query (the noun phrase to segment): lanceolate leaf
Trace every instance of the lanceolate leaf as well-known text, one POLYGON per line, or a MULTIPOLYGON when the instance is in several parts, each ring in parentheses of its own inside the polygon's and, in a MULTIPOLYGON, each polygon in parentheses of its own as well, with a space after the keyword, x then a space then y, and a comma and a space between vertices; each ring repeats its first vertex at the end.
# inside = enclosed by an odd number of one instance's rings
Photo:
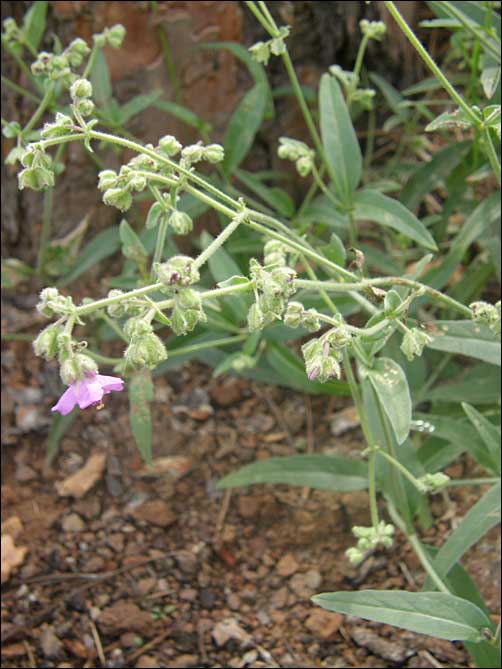
POLYGON ((493 624, 486 614, 470 602, 450 594, 440 593, 416 593, 404 591, 387 591, 365 590, 367 591, 324 593, 312 597, 313 602, 331 611, 352 615, 444 639, 477 642, 484 640, 483 629, 493 629, 493 624))
POLYGON ((427 249, 436 251, 437 247, 433 238, 421 221, 408 209, 401 203, 375 190, 366 189, 355 193, 355 220, 367 220, 376 222, 383 226, 391 228, 416 242, 427 249))
POLYGON ((324 74, 321 79, 319 104, 321 133, 325 154, 331 169, 331 173, 338 196, 346 202, 351 202, 355 191, 360 181, 362 172, 362 155, 355 131, 338 81, 332 75, 324 74))
POLYGON ((378 358, 371 369, 367 369, 363 372, 369 379, 393 428, 398 444, 402 444, 408 436, 410 428, 412 412, 412 404, 407 379, 401 367, 390 358, 378 358))
POLYGON ((361 490, 367 488, 367 469, 366 464, 360 461, 336 456, 320 455, 299 455, 288 457, 277 457, 258 461, 250 465, 246 465, 236 472, 225 477, 218 482, 218 488, 231 488, 263 483, 287 484, 301 486, 306 486, 317 489, 346 492, 356 490, 361 490))
POLYGON ((501 343, 497 342, 488 327, 469 321, 435 321, 433 330, 428 333, 433 337, 433 341, 428 343, 428 347, 433 349, 475 358, 496 365, 501 366, 501 343))
POLYGON ((120 247, 119 226, 112 226, 98 234, 82 251, 69 273, 64 276, 57 284, 59 286, 65 286, 74 280, 83 273, 102 260, 108 257, 117 251, 120 247))
POLYGON ((501 433, 500 428, 497 429, 490 421, 473 407, 466 403, 462 403, 462 406, 469 419, 481 438, 491 456, 499 474, 501 469, 501 433))
POLYGON ((264 117, 267 99, 267 88, 261 83, 253 86, 244 96, 231 118, 224 139, 225 158, 222 165, 226 176, 230 177, 234 169, 240 164, 247 154, 260 127, 264 117))
POLYGON ((130 411, 129 415, 131 427, 136 443, 145 462, 150 464, 152 460, 152 427, 150 407, 149 403, 153 400, 154 390, 150 370, 145 368, 133 374, 129 384, 129 391, 130 411))

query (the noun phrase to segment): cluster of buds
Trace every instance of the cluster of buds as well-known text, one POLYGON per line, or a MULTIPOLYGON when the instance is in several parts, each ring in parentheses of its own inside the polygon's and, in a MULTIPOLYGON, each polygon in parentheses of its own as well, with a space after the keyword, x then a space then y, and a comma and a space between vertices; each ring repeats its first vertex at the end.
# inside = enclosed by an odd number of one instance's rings
POLYGON ((353 102, 359 103, 364 109, 371 110, 373 107, 373 100, 376 94, 375 89, 358 88, 359 84, 359 76, 351 71, 346 71, 338 65, 334 65, 329 68, 329 73, 336 77, 343 87, 347 100, 352 103, 353 102))
POLYGON ((145 318, 131 318, 125 323, 124 332, 130 341, 124 355, 125 359, 125 369, 140 369, 144 367, 153 368, 158 364, 167 358, 167 352, 164 345, 158 336, 153 332, 153 328, 149 320, 146 316, 145 318))
POLYGON ((314 380, 324 383, 332 378, 340 378, 341 374, 341 369, 340 362, 342 358, 342 353, 345 348, 350 345, 352 338, 341 316, 338 315, 338 324, 317 339, 313 339, 302 346, 302 352, 305 362, 307 375, 310 381, 314 380))
POLYGON ((433 341, 432 337, 428 335, 425 331, 417 328, 407 329, 404 335, 400 348, 408 360, 411 361, 416 357, 420 357, 422 355, 424 347, 433 341))
POLYGON ((278 154, 279 158, 288 160, 295 162, 297 171, 302 177, 306 177, 312 170, 314 163, 315 152, 311 149, 303 142, 285 137, 279 138, 280 145, 278 149, 278 154))
POLYGON ((189 256, 174 256, 164 263, 155 263, 153 269, 157 277, 158 281, 162 283, 166 289, 170 289, 178 287, 185 287, 197 282, 200 277, 198 270, 194 265, 194 259, 189 256))
POLYGON ((27 187, 37 191, 54 186, 55 180, 52 158, 37 144, 30 144, 22 154, 21 158, 21 162, 24 168, 18 175, 18 188, 22 190, 27 187))
MULTIPOLYGON (((77 38, 71 42, 65 50, 61 53, 40 52, 31 67, 32 73, 38 77, 44 77, 51 81, 60 81, 67 90, 78 76, 73 69, 80 67, 85 59, 90 53, 90 49, 86 42, 81 38, 77 38)), ((126 30, 121 26, 115 26, 115 28, 120 28, 124 31, 126 30)))
POLYGON ((108 205, 113 206, 123 212, 129 210, 132 205, 132 193, 142 191, 146 186, 146 178, 138 174, 128 166, 124 164, 121 168, 118 174, 114 171, 109 169, 101 171, 99 174, 98 188, 103 192, 103 202, 108 205))
POLYGON ((499 301, 494 305, 480 301, 470 304, 473 316, 473 320, 477 323, 487 325, 496 336, 501 334, 501 301, 499 301))
POLYGON ((126 30, 122 24, 116 24, 110 28, 106 28, 100 33, 93 35, 93 40, 96 47, 103 48, 108 45, 116 49, 121 47, 126 34, 126 30))
POLYGON ((377 41, 381 41, 383 37, 386 33, 387 28, 385 23, 381 21, 370 21, 366 19, 362 19, 359 24, 362 34, 370 39, 373 39, 377 41))
POLYGON ((433 474, 429 473, 421 477, 416 480, 416 485, 419 491, 423 494, 430 493, 434 494, 438 492, 448 485, 450 477, 442 472, 438 472, 433 474))
POLYGON ((180 166, 187 168, 196 163, 203 161, 207 161, 213 164, 216 164, 224 160, 224 150, 222 146, 218 144, 211 144, 204 146, 202 142, 198 142, 198 143, 184 147, 181 152, 181 157, 180 166))
POLYGON ((373 551, 380 545, 388 548, 392 546, 395 529, 393 525, 380 521, 377 528, 373 527, 354 526, 351 531, 358 540, 356 546, 348 549, 345 553, 351 564, 356 565, 361 563, 369 553, 373 551))
POLYGON ((86 79, 81 78, 75 80, 70 87, 70 95, 72 99, 74 111, 84 116, 90 116, 94 110, 94 104, 91 99, 93 91, 91 83, 86 79))
POLYGON ((8 16, 3 22, 2 41, 5 41, 6 44, 11 47, 18 44, 22 43, 24 39, 23 33, 14 18, 8 16))
POLYGON ((278 56, 286 52, 285 39, 288 37, 290 30, 288 26, 282 26, 279 30, 277 36, 266 42, 259 41, 249 48, 252 57, 256 62, 267 65, 271 55, 278 56))
POLYGON ((40 134, 43 139, 62 137, 72 133, 75 129, 75 125, 73 119, 69 116, 57 111, 54 122, 50 123, 48 122, 44 124, 40 134))
POLYGON ((250 262, 250 273, 254 286, 256 301, 252 306, 248 314, 248 327, 251 332, 262 329, 273 321, 282 317, 287 304, 288 298, 296 292, 295 280, 297 276, 295 270, 285 266, 276 266, 268 270, 261 266, 257 260, 253 259, 250 262))
MULTIPOLYGON (((118 301, 107 306, 107 312, 110 317, 115 318, 121 318, 125 316, 136 316, 144 309, 145 303, 141 298, 130 298, 128 299, 121 299, 118 301)), ((111 289, 108 293, 107 298, 120 298, 125 294, 121 289, 111 289)))
POLYGON ((321 323, 319 317, 319 313, 314 309, 305 309, 304 305, 299 302, 291 301, 288 305, 284 315, 284 324, 293 328, 302 327, 306 328, 309 332, 317 332, 321 327, 321 323))
POLYGON ((57 289, 53 287, 47 287, 41 291, 38 302, 36 307, 39 313, 48 318, 52 318, 56 315, 61 316, 67 316, 72 314, 75 309, 71 296, 62 296, 57 289))

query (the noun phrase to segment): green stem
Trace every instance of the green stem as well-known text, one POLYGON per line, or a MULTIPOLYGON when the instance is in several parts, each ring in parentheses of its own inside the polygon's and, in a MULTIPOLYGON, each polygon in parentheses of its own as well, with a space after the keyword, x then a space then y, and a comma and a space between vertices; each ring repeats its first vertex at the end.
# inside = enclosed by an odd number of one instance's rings
POLYGON ((356 58, 355 64, 353 69, 354 81, 347 92, 347 106, 350 112, 352 101, 352 96, 357 88, 361 69, 365 52, 370 38, 366 33, 362 38, 358 51, 356 58))
POLYGON ((324 183, 317 168, 313 164, 312 170, 312 174, 317 185, 330 201, 334 204, 336 208, 340 208, 340 202, 324 183))
POLYGON ((438 590, 446 594, 451 594, 448 588, 439 576, 432 565, 430 560, 424 550, 420 541, 415 533, 408 531, 404 522, 391 502, 388 502, 388 510, 394 524, 400 528, 406 535, 424 568, 436 586, 438 590))
POLYGON ((357 233, 357 227, 354 215, 352 210, 348 211, 349 221, 349 242, 351 247, 355 247, 357 243, 358 234, 357 233))
MULTIPOLYGON (((479 30, 470 20, 466 20, 465 15, 460 11, 456 7, 453 3, 443 0, 443 4, 446 10, 451 14, 461 23, 465 30, 473 35, 482 43, 485 50, 490 52, 494 56, 496 61, 500 64, 501 60, 500 45, 500 40, 498 40, 499 43, 498 48, 483 30, 479 30)), ((494 38, 498 39, 495 33, 494 38)))
POLYGON ((275 32, 272 26, 268 22, 256 6, 254 2, 248 0, 245 4, 248 7, 255 17, 270 35, 273 37, 275 36, 275 32))
POLYGON ((207 342, 177 348, 171 350, 167 348, 169 358, 177 357, 202 350, 215 347, 235 344, 241 342, 247 338, 247 334, 243 334, 234 336, 217 339, 207 342))
POLYGON ((376 452, 387 460, 405 476, 415 487, 418 491, 422 493, 422 491, 416 477, 396 458, 389 453, 387 453, 383 448, 378 448, 376 452))
MULTIPOLYGON (((236 286, 229 286, 200 292, 201 299, 206 300, 231 295, 242 292, 246 292, 252 289, 254 283, 250 281, 249 282, 235 285, 236 286)), ((172 298, 167 300, 156 302, 156 307, 160 309, 170 308, 173 304, 172 298)))
POLYGON ((490 130, 487 126, 483 130, 483 134, 487 151, 488 158, 493 171, 497 178, 500 186, 501 183, 501 165, 499 161, 495 147, 493 142, 490 130))
POLYGON ((15 92, 38 104, 40 103, 41 99, 26 89, 12 81, 6 77, 2 75, 1 78, 1 83, 15 92))
POLYGON ((88 79, 92 73, 93 66, 99 50, 101 48, 94 45, 91 50, 86 66, 81 78, 88 79))
POLYGON ((450 480, 446 485, 446 487, 454 487, 466 485, 475 485, 494 484, 500 481, 500 477, 481 477, 483 478, 464 479, 450 480))
POLYGON ((452 100, 456 102, 464 111, 477 128, 480 124, 480 120, 469 105, 453 86, 445 75, 421 43, 403 17, 393 2, 389 0, 385 0, 385 5, 405 35, 427 66, 437 78, 452 100))
POLYGON ((21 133, 23 137, 28 134, 30 130, 34 127, 43 114, 49 103, 52 97, 54 91, 55 85, 53 82, 48 87, 39 105, 32 116, 30 120, 21 133))
POLYGON ((152 268, 157 263, 161 262, 164 250, 165 244, 166 235, 168 226, 168 218, 166 214, 163 214, 158 225, 156 244, 153 257, 152 264, 152 268))
POLYGON ((232 234, 244 220, 244 217, 237 214, 216 238, 211 243, 196 259, 194 263, 194 268, 198 269, 213 255, 232 234))
POLYGON ((168 76, 170 82, 174 90, 175 98, 176 103, 180 104, 182 100, 182 91, 178 76, 177 75, 175 63, 173 59, 166 32, 162 25, 158 25, 157 31, 163 56, 164 63, 168 76))
POLYGON ((18 66, 25 75, 29 81, 33 82, 35 78, 30 69, 22 59, 16 52, 15 50, 11 48, 6 39, 2 35, 2 44, 7 51, 14 60, 18 66))

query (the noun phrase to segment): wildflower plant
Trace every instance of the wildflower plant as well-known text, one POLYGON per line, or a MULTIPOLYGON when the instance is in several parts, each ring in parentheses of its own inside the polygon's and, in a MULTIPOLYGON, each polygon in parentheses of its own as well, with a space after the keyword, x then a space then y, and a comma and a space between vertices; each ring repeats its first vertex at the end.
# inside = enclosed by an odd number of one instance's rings
MULTIPOLYGON (((102 406, 106 394, 127 389, 131 399, 131 426, 144 458, 151 460, 151 427, 148 403, 152 395, 151 371, 162 372, 176 356, 230 346, 231 354, 223 355, 216 371, 253 372, 264 358, 285 382, 309 392, 352 395, 367 445, 360 459, 309 455, 267 460, 250 465, 220 481, 222 488, 261 482, 289 482, 291 473, 310 472, 310 482, 323 488, 328 477, 332 491, 368 490, 370 526, 352 528, 356 542, 346 556, 356 566, 375 550, 391 551, 396 530, 406 535, 428 575, 424 593, 390 592, 325 593, 313 600, 328 609, 361 616, 468 644, 475 663, 496 662, 500 640, 475 588, 472 598, 449 576, 465 551, 496 522, 497 499, 500 489, 500 446, 494 443, 499 432, 491 420, 464 402, 465 424, 472 424, 477 446, 464 445, 488 475, 474 482, 492 484, 435 556, 420 540, 414 523, 428 524, 428 496, 455 484, 442 470, 453 460, 448 449, 435 458, 413 439, 420 423, 415 410, 428 396, 441 371, 417 387, 412 382, 417 368, 424 369, 424 353, 440 351, 448 362, 457 354, 472 356, 486 365, 500 365, 500 302, 491 305, 466 290, 457 296, 426 274, 438 246, 430 229, 408 205, 388 196, 377 182, 363 183, 365 162, 350 115, 358 105, 371 114, 376 91, 360 87, 364 52, 370 41, 383 39, 385 24, 361 21, 362 41, 353 71, 348 73, 335 66, 322 76, 319 88, 319 130, 306 100, 287 49, 288 27, 279 27, 264 2, 245 2, 269 38, 249 49, 261 76, 249 94, 261 101, 250 113, 264 115, 268 96, 263 68, 272 56, 282 59, 310 133, 310 143, 282 136, 277 149, 279 159, 294 162, 299 176, 311 180, 312 187, 297 216, 280 216, 290 203, 238 167, 244 155, 235 148, 235 128, 255 122, 236 110, 223 146, 206 137, 186 147, 170 133, 146 146, 123 133, 103 131, 103 117, 89 77, 105 43, 117 49, 125 38, 122 26, 114 26, 95 36, 92 47, 77 39, 59 54, 37 53, 31 71, 41 82, 49 98, 58 86, 69 99, 69 108, 44 124, 35 137, 31 134, 48 105, 42 105, 23 131, 13 121, 5 126, 18 143, 9 161, 19 164, 18 187, 51 192, 58 175, 57 163, 61 148, 78 141, 92 154, 100 142, 135 154, 117 170, 103 166, 97 181, 104 203, 126 217, 139 196, 152 199, 143 229, 154 241, 149 250, 124 216, 119 226, 123 254, 138 271, 122 275, 105 297, 88 298, 77 304, 53 285, 42 289, 37 310, 51 321, 34 342, 35 354, 59 365, 61 380, 68 387, 52 410, 66 416, 74 407, 102 406), (360 250, 363 222, 378 223, 386 240, 415 265, 384 277, 367 275, 366 260, 372 250, 360 250), (181 255, 171 237, 191 233, 193 222, 187 200, 219 213, 223 228, 215 238, 203 233, 199 255, 181 255), (123 340, 123 358, 107 358, 87 344, 86 329, 93 318, 101 319, 123 340), (307 214, 314 204, 342 223, 344 241, 335 232, 327 244, 307 214), (251 192, 276 205, 278 214, 234 193, 228 175, 234 172, 251 192), (260 249, 238 265, 226 249, 239 234, 260 249), (215 165, 228 178, 219 181, 202 176, 198 169, 215 165), (304 360, 277 341, 290 337, 293 330, 304 360), (355 250, 356 263, 347 267, 345 242, 355 250), (97 365, 109 365, 120 377, 101 375, 97 365), (164 329, 174 333, 165 345, 164 329), (274 327, 277 337, 266 336, 274 327)), ((496 143, 496 111, 470 106, 432 59, 392 2, 384 5, 481 140, 476 155, 500 182, 500 166, 496 143)), ((472 230, 460 231, 446 257, 459 258, 477 236, 472 230)), ((10 45, 23 42, 22 32, 9 20, 4 25, 4 41, 10 45)), ((476 35, 491 57, 496 41, 484 23, 476 35)), ((493 217, 491 199, 483 213, 493 217)), ((486 22, 494 11, 484 8, 486 22)))

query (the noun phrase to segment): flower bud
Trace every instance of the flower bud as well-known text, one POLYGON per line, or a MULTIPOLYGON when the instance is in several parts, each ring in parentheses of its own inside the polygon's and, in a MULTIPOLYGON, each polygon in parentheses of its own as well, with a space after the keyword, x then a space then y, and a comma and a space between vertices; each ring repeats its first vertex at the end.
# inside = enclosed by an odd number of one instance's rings
POLYGON ((112 170, 104 170, 99 173, 98 178, 99 178, 98 187, 101 190, 106 190, 110 188, 114 188, 117 184, 119 178, 117 174, 112 170))
POLYGON ((9 139, 12 139, 17 137, 21 134, 22 130, 21 125, 16 121, 12 121, 14 122, 10 122, 3 126, 2 131, 3 136, 9 139))
POLYGON ((123 212, 127 211, 132 205, 132 194, 125 188, 109 188, 103 195, 103 202, 107 205, 113 206, 123 212))
POLYGON ((278 37, 270 40, 270 51, 273 55, 278 56, 286 52, 286 46, 283 37, 278 37))
POLYGON ((204 148, 203 153, 204 159, 214 164, 223 161, 224 157, 224 150, 222 146, 218 144, 210 144, 204 148))
POLYGON ((250 332, 262 330, 265 324, 265 319, 262 311, 258 303, 254 303, 251 307, 248 313, 247 318, 248 328, 250 332))
POLYGON ((204 149, 201 143, 197 143, 199 144, 191 145, 186 147, 182 150, 181 154, 184 160, 189 164, 193 164, 199 162, 203 159, 204 155, 204 149))
POLYGON ((312 168, 313 164, 313 160, 311 156, 303 156, 296 161, 296 169, 300 176, 305 177, 309 174, 312 168))
POLYGON ((90 100, 86 99, 81 99, 76 104, 76 110, 84 117, 90 116, 94 111, 95 107, 94 103, 90 100))
POLYGON ((44 357, 47 360, 57 357, 59 349, 58 340, 58 336, 61 332, 61 329, 57 326, 51 325, 41 331, 33 343, 33 348, 36 356, 44 357))
POLYGON ((350 563, 355 566, 359 564, 363 561, 365 557, 365 553, 355 547, 351 547, 345 551, 345 554, 350 563))
POLYGON ((417 479, 417 485, 419 489, 423 494, 428 493, 434 494, 438 492, 446 486, 447 486, 451 478, 442 472, 438 472, 434 474, 427 474, 417 479))
POLYGON ((125 352, 125 362, 126 366, 135 369, 146 367, 153 369, 158 364, 167 358, 167 352, 164 345, 158 336, 151 332, 149 334, 141 335, 135 335, 131 341, 125 352))
POLYGON ((36 191, 44 190, 46 188, 53 187, 55 182, 54 174, 53 172, 41 167, 34 167, 32 168, 26 168, 18 174, 18 186, 19 190, 23 190, 26 187, 36 191))
POLYGON ((174 156, 178 154, 182 148, 181 144, 174 136, 170 135, 166 135, 159 140, 159 149, 170 157, 174 156))
POLYGON ((145 177, 140 175, 134 175, 129 181, 129 188, 137 192, 140 192, 146 188, 147 183, 145 177))
POLYGON ((424 347, 432 341, 432 338, 425 331, 414 328, 405 332, 400 348, 410 362, 415 358, 413 357, 418 357, 422 355, 424 347))
POLYGON ((293 301, 288 304, 283 320, 286 326, 296 328, 302 325, 304 313, 305 312, 304 307, 301 303, 293 301))
POLYGON ((267 65, 270 57, 270 47, 268 42, 262 42, 260 41, 255 44, 249 48, 251 55, 253 60, 264 65, 267 65))
POLYGON ((174 256, 164 263, 158 263, 154 266, 154 270, 157 276, 159 282, 163 283, 166 287, 177 286, 187 286, 198 281, 200 277, 198 270, 194 266, 194 259, 188 256, 174 256))
POLYGON ((37 311, 43 315, 49 318, 53 317, 55 313, 51 305, 60 297, 59 291, 56 288, 48 287, 42 290, 39 297, 39 301, 36 307, 37 311))
POLYGON ((500 335, 501 331, 501 303, 500 301, 493 305, 480 301, 471 304, 470 307, 473 313, 473 320, 477 323, 487 325, 495 335, 500 335))
MULTIPOLYGON (((124 300, 123 301, 111 304, 107 306, 107 312, 110 317, 115 318, 120 318, 125 315, 126 311, 125 307, 124 300)), ((124 294, 122 290, 118 289, 113 289, 108 292, 107 298, 111 298, 120 296, 124 294)))
POLYGON ((37 76, 47 74, 51 65, 53 59, 53 55, 47 52, 40 52, 36 60, 32 63, 31 68, 33 75, 37 76))
POLYGON ((107 30, 107 35, 108 43, 114 48, 120 48, 122 44, 126 34, 126 30, 122 24, 116 24, 107 30))
POLYGON ((202 300, 199 293, 190 289, 181 289, 175 298, 175 305, 172 312, 170 320, 172 330, 178 335, 183 335, 193 330, 199 322, 206 322, 207 318, 202 307, 202 300))
POLYGON ((77 354, 66 359, 61 366, 60 371, 60 375, 62 380, 66 385, 70 385, 75 382, 81 380, 87 376, 97 373, 98 367, 94 360, 88 356, 83 354, 77 354))
POLYGON ((92 87, 91 82, 86 79, 81 78, 74 81, 70 88, 70 95, 73 100, 78 99, 83 99, 92 97, 93 90, 92 87))
POLYGON ((101 48, 106 47, 107 37, 103 31, 102 33, 98 33, 93 35, 93 41, 96 47, 101 48))
POLYGON ((265 243, 264 250, 264 263, 267 267, 269 265, 273 265, 286 266, 286 256, 287 248, 282 242, 275 240, 271 240, 265 243))
POLYGON ((183 235, 187 234, 191 232, 193 228, 193 224, 192 220, 189 215, 184 212, 174 210, 169 217, 168 221, 168 225, 173 229, 176 234, 183 235))
POLYGON ((90 48, 84 40, 80 38, 76 38, 70 43, 65 52, 67 56, 69 62, 71 66, 75 68, 80 66, 82 64, 83 60, 90 52, 90 48))
POLYGON ((72 118, 62 113, 58 112, 53 123, 45 123, 40 135, 44 138, 51 138, 64 136, 72 132, 74 124, 72 118))

